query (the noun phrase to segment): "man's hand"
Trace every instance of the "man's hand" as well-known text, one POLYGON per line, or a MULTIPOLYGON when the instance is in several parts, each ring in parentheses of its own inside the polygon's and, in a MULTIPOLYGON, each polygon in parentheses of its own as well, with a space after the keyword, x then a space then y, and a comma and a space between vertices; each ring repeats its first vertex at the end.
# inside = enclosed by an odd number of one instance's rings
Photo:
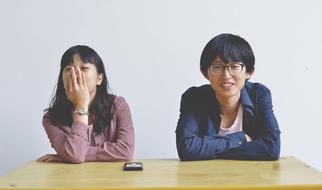
POLYGON ((253 141, 252 140, 252 138, 246 134, 245 135, 247 142, 253 141))

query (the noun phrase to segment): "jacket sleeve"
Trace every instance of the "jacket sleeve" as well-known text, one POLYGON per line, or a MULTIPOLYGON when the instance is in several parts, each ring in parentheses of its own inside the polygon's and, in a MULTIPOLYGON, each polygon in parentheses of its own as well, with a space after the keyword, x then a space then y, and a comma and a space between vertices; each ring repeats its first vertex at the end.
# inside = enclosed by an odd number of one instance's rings
POLYGON ((235 133, 225 136, 216 135, 212 136, 201 136, 200 133, 201 125, 200 118, 198 118, 198 109, 195 109, 195 106, 193 104, 197 101, 193 98, 189 97, 189 89, 188 92, 184 93, 181 100, 180 117, 177 125, 176 134, 176 138, 177 150, 179 157, 182 161, 195 160, 213 159, 217 157, 217 155, 225 150, 236 147, 238 147, 246 143, 246 138, 244 132, 239 132, 235 133))
POLYGON ((116 121, 116 139, 114 142, 106 141, 102 145, 98 146, 90 146, 87 153, 85 161, 127 161, 133 159, 134 145, 134 131, 130 109, 127 103, 124 98, 119 97, 120 101, 116 105, 115 117, 116 121))
POLYGON ((279 127, 272 108, 272 101, 270 91, 267 89, 259 99, 258 104, 259 102, 257 125, 254 127, 258 127, 260 132, 259 137, 250 142, 247 143, 242 146, 225 151, 219 155, 219 158, 230 159, 255 160, 275 160, 279 159, 280 151, 280 132, 279 127))
POLYGON ((85 157, 88 150, 89 144, 89 126, 80 122, 73 122, 69 132, 65 131, 59 126, 54 125, 50 120, 46 114, 43 118, 43 127, 44 127, 51 144, 57 153, 64 161, 72 163, 80 163, 84 162, 85 157))

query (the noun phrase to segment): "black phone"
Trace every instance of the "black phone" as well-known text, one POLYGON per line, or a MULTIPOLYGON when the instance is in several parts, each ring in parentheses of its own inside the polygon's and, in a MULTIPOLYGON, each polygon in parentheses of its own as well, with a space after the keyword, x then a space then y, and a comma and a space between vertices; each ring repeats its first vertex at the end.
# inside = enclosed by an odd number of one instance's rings
POLYGON ((142 171, 143 169, 143 163, 141 162, 126 162, 128 163, 124 163, 123 170, 124 171, 142 171))

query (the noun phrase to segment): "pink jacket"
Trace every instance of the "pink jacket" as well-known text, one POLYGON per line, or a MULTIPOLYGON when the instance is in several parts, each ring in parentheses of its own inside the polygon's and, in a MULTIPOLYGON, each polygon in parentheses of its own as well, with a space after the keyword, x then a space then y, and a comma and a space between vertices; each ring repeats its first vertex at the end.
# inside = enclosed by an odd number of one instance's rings
POLYGON ((115 111, 112 118, 111 124, 105 131, 98 135, 93 135, 92 132, 93 126, 78 122, 73 122, 71 127, 65 126, 54 126, 46 115, 46 113, 43 118, 43 125, 53 148, 62 159, 68 162, 75 163, 81 163, 85 161, 127 161, 132 159, 134 150, 134 130, 129 106, 123 97, 116 97, 114 102, 116 110, 115 111))

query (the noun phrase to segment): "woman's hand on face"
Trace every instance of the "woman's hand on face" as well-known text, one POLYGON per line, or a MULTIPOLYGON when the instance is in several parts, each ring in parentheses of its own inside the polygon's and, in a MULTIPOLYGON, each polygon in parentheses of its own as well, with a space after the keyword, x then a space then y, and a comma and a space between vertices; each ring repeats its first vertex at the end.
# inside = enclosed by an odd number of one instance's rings
POLYGON ((67 79, 67 83, 66 88, 67 86, 66 92, 68 99, 73 103, 75 108, 83 108, 88 109, 88 108, 90 101, 90 96, 86 81, 85 75, 81 71, 79 68, 75 69, 74 67, 71 67, 70 75, 67 79))
POLYGON ((47 154, 41 157, 36 160, 38 162, 65 162, 56 154, 47 154))
POLYGON ((246 134, 245 135, 247 142, 253 141, 252 140, 252 138, 246 134))

